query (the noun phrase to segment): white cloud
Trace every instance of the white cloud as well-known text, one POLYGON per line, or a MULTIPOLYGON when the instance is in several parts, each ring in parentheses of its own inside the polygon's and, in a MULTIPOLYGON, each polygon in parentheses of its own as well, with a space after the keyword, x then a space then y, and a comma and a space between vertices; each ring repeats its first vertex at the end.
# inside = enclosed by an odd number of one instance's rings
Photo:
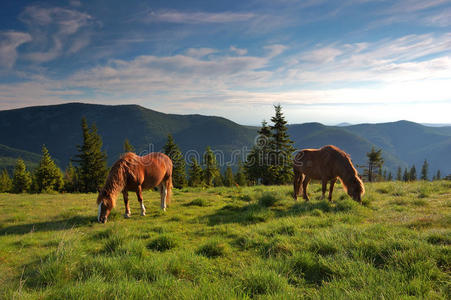
POLYGON ((12 31, 7 32, 0 32, 0 68, 5 68, 10 69, 15 63, 18 56, 17 49, 19 46, 32 40, 31 36, 27 33, 12 31))
POLYGON ((234 46, 230 46, 229 50, 237 54, 238 55, 242 56, 247 54, 248 52, 248 50, 246 49, 238 48, 234 46))
POLYGON ((207 12, 187 12, 177 11, 163 11, 153 12, 146 17, 145 21, 156 22, 181 23, 193 24, 212 23, 228 23, 248 21, 256 16, 252 13, 221 12, 217 13, 207 12))
POLYGON ((208 55, 217 52, 217 50, 210 48, 191 48, 186 51, 186 55, 188 56, 200 58, 208 55))
POLYGON ((72 38, 75 34, 79 33, 81 29, 86 28, 92 22, 92 17, 87 14, 76 10, 57 7, 44 7, 33 5, 25 8, 20 16, 20 20, 29 26, 30 33, 34 38, 34 47, 40 50, 29 53, 24 57, 34 62, 40 63, 50 61, 62 55, 67 48, 67 53, 72 54, 77 52, 88 45, 90 41, 90 36, 86 33, 80 37, 72 38), (71 45, 67 45, 71 41, 71 45))

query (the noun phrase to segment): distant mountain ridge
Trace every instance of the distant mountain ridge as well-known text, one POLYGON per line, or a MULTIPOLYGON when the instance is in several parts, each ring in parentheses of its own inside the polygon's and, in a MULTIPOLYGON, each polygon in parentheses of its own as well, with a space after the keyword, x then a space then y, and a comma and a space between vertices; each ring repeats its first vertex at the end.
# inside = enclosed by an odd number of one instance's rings
MULTIPOLYGON (((167 134, 171 134, 184 153, 203 153, 207 145, 223 153, 222 163, 227 161, 235 150, 248 150, 252 147, 257 133, 258 127, 240 125, 224 118, 215 116, 166 114, 135 105, 101 105, 77 103, 69 103, 60 105, 38 106, 0 111, 0 144, 5 146, 0 149, 0 169, 6 165, 2 163, 6 160, 10 163, 18 157, 28 153, 32 164, 36 164, 42 145, 46 145, 53 157, 57 159, 63 169, 76 154, 76 145, 81 143, 81 117, 86 117, 89 124, 95 123, 103 140, 110 164, 115 161, 123 150, 123 142, 127 137, 139 152, 160 151, 166 140, 167 134)), ((403 168, 416 164, 418 173, 425 158, 430 163, 430 175, 440 169, 443 175, 451 173, 451 126, 431 127, 407 121, 399 121, 389 123, 327 126, 319 123, 290 124, 288 131, 297 149, 319 147, 329 144, 333 144, 350 153, 355 164, 360 165, 366 163, 366 153, 373 147, 382 148, 386 167, 394 173, 399 165, 403 168)))

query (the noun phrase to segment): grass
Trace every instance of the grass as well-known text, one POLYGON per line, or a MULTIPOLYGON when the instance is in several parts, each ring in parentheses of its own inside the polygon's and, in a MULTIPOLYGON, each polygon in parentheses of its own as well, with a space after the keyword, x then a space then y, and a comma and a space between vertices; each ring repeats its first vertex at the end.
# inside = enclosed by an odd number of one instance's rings
POLYGON ((338 186, 334 194, 335 203, 320 200, 320 186, 314 183, 310 189, 310 202, 292 200, 289 186, 229 188, 186 188, 175 191, 173 201, 166 214, 159 210, 159 194, 150 190, 143 194, 148 216, 139 216, 139 203, 131 198, 131 219, 122 219, 123 206, 120 200, 107 224, 97 224, 95 194, 13 195, 0 193, 0 299, 137 299, 150 298, 195 299, 394 299, 404 298, 449 299, 451 287, 451 186, 449 181, 407 183, 395 182, 367 184, 363 206, 353 201, 338 186))

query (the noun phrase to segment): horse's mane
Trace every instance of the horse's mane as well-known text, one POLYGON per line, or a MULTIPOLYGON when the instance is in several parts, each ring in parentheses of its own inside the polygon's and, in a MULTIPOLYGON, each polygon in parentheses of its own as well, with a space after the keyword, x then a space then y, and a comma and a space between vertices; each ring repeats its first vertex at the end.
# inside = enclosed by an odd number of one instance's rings
POLYGON ((358 174, 358 172, 355 168, 352 162, 350 155, 337 147, 332 145, 328 145, 321 148, 321 150, 328 152, 333 158, 335 160, 341 162, 337 165, 344 167, 341 173, 340 179, 346 192, 348 191, 348 186, 352 185, 355 189, 356 187, 362 196, 365 191, 364 185, 358 174))
MULTIPOLYGON (((105 197, 103 197, 104 204, 112 208, 115 207, 117 195, 123 190, 127 182, 128 177, 131 177, 131 179, 135 179, 136 175, 136 167, 139 165, 141 157, 131 152, 129 152, 122 155, 119 160, 116 161, 110 170, 104 186, 101 192, 104 193, 105 197)), ((98 205, 101 200, 98 198, 98 205)))

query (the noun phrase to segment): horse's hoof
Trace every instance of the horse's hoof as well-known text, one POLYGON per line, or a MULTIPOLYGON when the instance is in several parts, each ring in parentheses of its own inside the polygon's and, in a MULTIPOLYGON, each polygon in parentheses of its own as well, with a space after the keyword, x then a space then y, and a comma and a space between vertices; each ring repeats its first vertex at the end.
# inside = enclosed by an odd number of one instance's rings
POLYGON ((130 214, 124 214, 124 218, 128 219, 129 217, 130 219, 130 214))
POLYGON ((141 212, 141 216, 145 216, 147 214, 145 212, 141 212))

